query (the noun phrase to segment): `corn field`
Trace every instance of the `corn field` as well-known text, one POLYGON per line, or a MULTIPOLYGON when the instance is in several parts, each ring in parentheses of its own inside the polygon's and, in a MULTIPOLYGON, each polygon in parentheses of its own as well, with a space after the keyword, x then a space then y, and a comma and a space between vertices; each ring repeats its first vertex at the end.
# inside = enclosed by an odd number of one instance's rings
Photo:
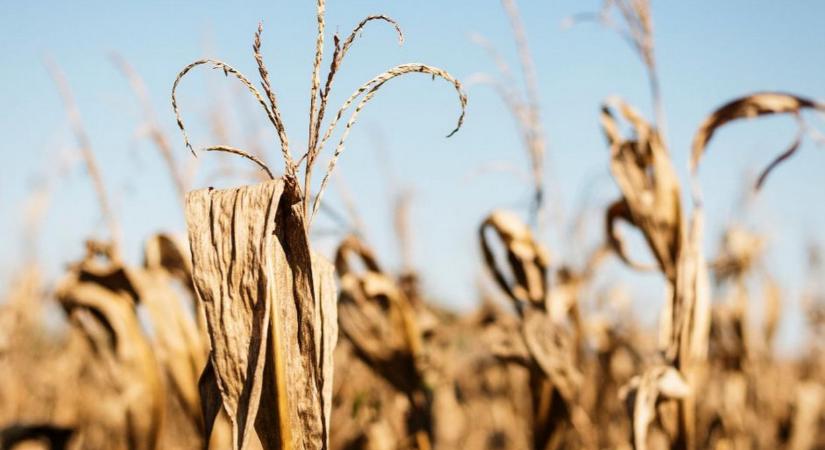
MULTIPOLYGON (((0 293, 0 449, 309 449, 322 450, 675 449, 825 449, 825 268, 819 247, 810 245, 801 300, 788 297, 781 278, 766 270, 764 231, 729 223, 716 254, 706 254, 706 197, 699 171, 714 162, 705 153, 725 152, 712 144, 733 123, 758 129, 763 115, 795 118, 797 135, 745 188, 754 196, 771 190, 774 173, 794 170, 785 161, 806 159, 801 144, 825 142, 812 117, 825 113, 825 104, 800 93, 759 91, 701 106, 708 112, 689 142, 671 142, 663 99, 650 0, 605 0, 599 11, 573 16, 564 26, 582 28, 587 21, 627 42, 641 64, 651 101, 651 118, 618 95, 593 106, 592 125, 603 134, 604 160, 619 196, 598 208, 596 231, 571 259, 554 250, 544 236, 553 225, 554 190, 547 182, 549 137, 543 127, 534 54, 516 0, 502 0, 501 19, 509 25, 518 64, 511 68, 492 43, 479 35, 473 38, 491 57, 499 72, 462 80, 441 66, 407 62, 387 68, 356 88, 340 105, 333 93, 350 89, 336 82, 349 54, 371 28, 386 27, 403 43, 402 25, 387 15, 368 15, 346 34, 323 0, 317 0, 307 122, 287 132, 282 112, 300 107, 284 101, 263 52, 268 46, 264 23, 250 31, 255 74, 213 58, 194 59, 168 78, 171 105, 154 108, 138 70, 117 53, 111 59, 141 111, 144 133, 164 162, 187 226, 184 232, 125 237, 89 133, 62 67, 49 57, 45 65, 63 105, 105 228, 71 245, 84 252, 52 280, 34 258, 10 266, 8 290, 0 293), (477 286, 466 286, 478 302, 472 310, 456 311, 435 300, 409 254, 417 242, 429 239, 410 226, 409 197, 394 191, 392 231, 404 264, 393 270, 366 232, 356 207, 369 208, 335 184, 337 166, 362 111, 398 78, 424 77, 454 96, 454 119, 446 136, 460 135, 474 113, 468 84, 500 94, 520 138, 507 160, 527 162, 518 181, 531 194, 523 208, 503 208, 493 204, 475 229, 465 230, 479 251, 462 256, 484 269, 477 286), (258 146, 241 148, 216 131, 218 143, 198 148, 187 125, 197 115, 177 95, 192 73, 214 69, 253 101, 279 152, 267 154, 258 146), (622 289, 596 290, 595 279, 610 261, 662 282, 661 300, 644 306, 657 317, 654 327, 643 322, 622 289), (199 161, 219 156, 250 170, 214 175, 246 181, 226 189, 193 183, 199 161), (802 344, 792 355, 776 349, 777 331, 790 302, 800 302, 803 311, 802 344), (316 219, 344 217, 332 253, 319 249, 316 219), (327 189, 340 190, 349 211, 340 214, 324 202, 327 189), (690 146, 686 177, 672 157, 672 146, 690 146), (123 255, 139 250, 142 262, 132 263, 123 255), (174 120, 179 130, 167 130, 160 124, 174 120)), ((34 240, 43 213, 34 190, 25 216, 34 240)), ((583 226, 572 223, 561 239, 577 242, 583 226)))

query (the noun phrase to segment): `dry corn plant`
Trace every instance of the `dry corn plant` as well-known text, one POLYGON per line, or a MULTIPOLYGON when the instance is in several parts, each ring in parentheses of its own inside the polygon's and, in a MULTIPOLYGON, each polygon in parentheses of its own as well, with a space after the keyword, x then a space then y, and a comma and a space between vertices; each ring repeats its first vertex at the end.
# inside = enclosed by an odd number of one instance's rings
MULTIPOLYGON (((559 271, 559 284, 552 289, 548 285, 549 257, 543 247, 535 242, 529 229, 512 214, 497 210, 485 220, 480 229, 481 244, 485 262, 498 285, 512 301, 518 314, 518 323, 513 331, 518 337, 514 340, 499 328, 493 328, 508 345, 496 344, 505 361, 520 361, 529 371, 532 447, 537 449, 554 448, 565 445, 577 445, 589 448, 595 448, 595 436, 586 412, 581 407, 581 374, 576 366, 582 346, 582 325, 577 298, 583 279, 566 267, 559 271), (488 240, 487 229, 493 229, 504 244, 511 276, 509 280, 497 260, 488 240), (571 319, 572 330, 564 327, 563 323, 567 318, 571 319), (571 427, 576 431, 571 434, 567 429, 571 427)), ((507 0, 501 2, 508 17, 515 40, 521 70, 524 80, 524 93, 519 89, 509 65, 490 43, 478 36, 475 40, 485 48, 495 62, 499 72, 499 77, 481 79, 494 87, 515 119, 528 154, 533 198, 527 213, 533 228, 542 228, 544 196, 544 162, 546 147, 539 106, 538 82, 524 27, 515 1, 507 0)))
POLYGON ((256 31, 253 47, 264 95, 242 74, 222 61, 200 59, 186 66, 176 77, 172 91, 172 105, 187 148, 194 153, 178 109, 176 90, 183 77, 196 66, 209 65, 237 78, 255 97, 275 129, 285 163, 284 175, 278 180, 262 160, 245 151, 225 145, 213 146, 205 150, 234 153, 256 162, 272 180, 257 185, 225 190, 204 189, 187 194, 186 213, 192 257, 194 285, 205 310, 211 346, 210 358, 200 380, 200 386, 207 439, 220 408, 226 411, 232 423, 233 449, 248 448, 254 428, 263 448, 328 448, 332 395, 333 352, 337 338, 336 297, 332 265, 311 250, 307 234, 330 176, 358 114, 388 80, 416 71, 444 79, 456 87, 462 109, 455 132, 462 124, 466 99, 457 80, 441 69, 423 64, 402 64, 380 74, 362 85, 347 99, 321 134, 332 83, 356 37, 371 21, 386 21, 400 31, 393 20, 385 16, 368 16, 344 40, 334 37, 334 50, 325 84, 320 84, 325 35, 324 0, 317 1, 318 32, 311 80, 308 148, 298 160, 293 160, 284 124, 261 52, 262 25, 256 31), (358 101, 345 126, 314 200, 310 206, 313 166, 346 110, 358 101), (298 167, 304 162, 304 186, 298 182, 298 167))
MULTIPOLYGON (((432 415, 432 394, 426 383, 426 358, 423 352, 422 335, 414 306, 398 282, 383 272, 371 250, 356 237, 350 236, 343 241, 336 252, 335 264, 337 273, 341 281, 341 294, 339 300, 339 320, 341 333, 351 345, 356 356, 363 361, 398 392, 406 396, 410 406, 406 419, 407 426, 404 434, 411 437, 414 444, 408 447, 423 449, 432 449, 433 432, 432 415), (366 268, 362 274, 353 269, 351 260, 354 256, 366 268)), ((403 436, 396 436, 397 441, 403 441, 403 436)))
POLYGON ((650 269, 629 256, 616 226, 621 219, 641 231, 657 263, 656 267, 666 278, 669 295, 660 320, 660 347, 664 359, 630 382, 623 394, 627 400, 632 417, 634 447, 644 449, 648 444, 648 428, 657 418, 665 436, 653 438, 670 442, 671 448, 695 448, 694 409, 689 386, 696 384, 704 357, 709 323, 709 297, 706 268, 702 252, 703 220, 700 205, 695 206, 689 230, 683 219, 679 184, 668 153, 657 128, 649 124, 630 106, 618 99, 611 99, 602 109, 602 125, 611 152, 611 170, 623 196, 608 208, 606 222, 608 241, 617 255, 630 266, 639 269, 650 269), (635 137, 623 138, 612 110, 616 109, 633 128, 635 137), (666 414, 657 414, 657 398, 679 399, 679 403, 668 402, 666 414))
POLYGON ((757 427, 757 423, 782 423, 784 413, 776 407, 788 401, 793 394, 774 385, 781 374, 783 362, 774 357, 771 346, 779 319, 781 304, 781 293, 773 278, 761 270, 762 237, 738 228, 731 228, 724 234, 721 252, 712 265, 718 289, 732 283, 726 301, 715 304, 712 310, 712 324, 709 339, 709 376, 722 382, 708 386, 714 391, 699 407, 697 421, 699 427, 708 430, 703 446, 711 448, 728 445, 738 448, 752 448, 769 443, 777 447, 779 443, 771 427, 757 427), (761 326, 755 329, 748 319, 748 303, 752 299, 745 280, 755 276, 765 279, 762 286, 764 307, 761 326))
MULTIPOLYGON (((753 272, 762 247, 759 238, 738 230, 731 230, 725 237, 723 251, 716 263, 717 281, 721 283, 731 279, 734 284, 733 299, 714 309, 714 326, 716 345, 710 346, 721 353, 720 359, 723 363, 717 370, 724 381, 722 395, 723 400, 716 421, 711 424, 720 431, 709 435, 718 440, 707 444, 728 445, 737 448, 760 447, 769 448, 784 444, 789 448, 814 448, 817 435, 809 430, 820 420, 821 409, 813 404, 822 392, 821 380, 815 381, 802 377, 796 387, 782 385, 780 380, 800 376, 794 374, 786 362, 774 358, 771 345, 777 326, 781 305, 779 289, 771 277, 764 277, 763 295, 764 309, 761 330, 750 329, 747 311, 749 296, 744 279, 748 272, 753 272), (760 424, 789 424, 790 436, 786 440, 776 428, 760 424), (797 412, 792 415, 789 406, 797 412)), ((796 152, 806 134, 818 139, 818 132, 808 127, 801 114, 804 109, 823 110, 823 104, 790 94, 765 92, 754 94, 734 100, 720 107, 707 117, 694 138, 691 154, 691 170, 695 175, 698 170, 698 163, 716 130, 727 123, 740 119, 772 114, 793 114, 799 123, 799 129, 793 142, 764 169, 757 180, 755 188, 760 189, 773 169, 796 152)), ((695 186, 693 195, 702 197, 695 186)))
MULTIPOLYGON (((628 255, 615 226, 618 220, 624 220, 641 231, 657 262, 657 266, 668 282, 669 296, 660 321, 660 340, 664 365, 654 367, 629 384, 625 393, 631 404, 635 448, 648 448, 648 428, 656 419, 665 434, 659 438, 673 448, 695 448, 699 445, 696 427, 695 392, 704 385, 710 323, 710 291, 705 259, 702 253, 702 196, 696 176, 699 161, 707 144, 717 128, 735 119, 773 113, 798 113, 801 108, 820 108, 815 102, 784 94, 764 93, 738 99, 721 107, 706 119, 696 133, 691 154, 693 182, 694 211, 689 227, 683 222, 680 203, 679 183, 657 129, 646 122, 628 105, 614 99, 608 103, 618 110, 634 128, 635 138, 622 138, 610 107, 603 108, 602 123, 611 151, 611 169, 624 197, 609 208, 606 221, 609 241, 619 257, 634 268, 646 268, 628 255), (656 397, 680 399, 677 410, 662 407, 657 414, 656 397)), ((740 274, 746 269, 748 255, 737 255, 737 261, 722 261, 721 268, 740 274)), ((739 333, 743 333, 744 321, 741 311, 737 320, 739 333)), ((775 328, 769 312, 765 329, 775 328)), ((778 160, 783 159, 798 146, 797 141, 778 160)), ((763 181, 773 164, 760 176, 763 181)), ((740 303, 738 312, 746 308, 740 303)))
POLYGON ((561 445, 576 445, 588 448, 595 448, 595 433, 587 413, 581 407, 582 375, 576 364, 579 343, 574 338, 580 331, 581 323, 576 320, 576 314, 572 314, 575 332, 565 327, 568 312, 577 312, 577 305, 560 306, 552 303, 573 300, 572 296, 561 294, 553 295, 548 283, 549 254, 533 237, 529 229, 512 214, 499 211, 491 214, 483 223, 479 231, 484 260, 498 285, 511 299, 520 320, 520 336, 523 342, 516 346, 527 352, 522 359, 528 362, 531 376, 533 427, 533 449, 557 448, 561 445), (501 266, 489 242, 488 229, 493 230, 504 245, 509 268, 507 273, 501 266), (575 432, 572 437, 566 435, 565 424, 570 424, 575 432), (562 311, 561 317, 553 317, 554 311, 562 311))
MULTIPOLYGON (((569 21, 596 20, 619 33, 636 51, 646 67, 656 118, 653 125, 648 124, 635 110, 619 100, 611 98, 602 110, 602 123, 611 151, 611 171, 622 193, 622 198, 611 205, 605 217, 608 243, 619 257, 631 267, 642 270, 652 269, 629 257, 615 225, 620 220, 626 221, 641 231, 668 285, 669 296, 660 320, 660 345, 663 361, 630 382, 623 391, 632 415, 634 448, 648 448, 648 427, 656 420, 656 432, 651 438, 657 447, 686 448, 708 445, 712 441, 698 442, 694 393, 706 382, 708 338, 710 331, 710 291, 705 259, 701 249, 703 238, 703 220, 701 192, 696 177, 698 161, 711 137, 718 127, 738 118, 777 113, 792 113, 799 119, 800 127, 794 142, 766 168, 757 181, 758 190, 772 169, 796 151, 805 132, 817 138, 819 134, 809 128, 798 113, 805 108, 820 109, 816 102, 786 94, 762 93, 735 100, 721 107, 707 118, 696 133, 691 154, 691 166, 694 209, 689 226, 683 221, 679 183, 667 152, 666 125, 654 55, 653 27, 649 1, 606 0, 600 13, 575 16, 569 21), (635 136, 629 139, 622 138, 611 109, 616 109, 633 128, 635 136), (665 398, 680 398, 676 412, 672 402, 656 403, 659 395, 665 398), (613 12, 618 12, 620 22, 615 21, 613 12)), ((769 346, 777 320, 776 289, 768 284, 764 344, 769 346)), ((740 277, 746 271, 747 255, 735 255, 735 260, 721 263, 740 277)), ((734 331, 744 340, 744 305, 741 299, 735 309, 734 331)), ((764 363, 750 372, 757 373, 774 367, 764 363)), ((714 315, 714 327, 723 326, 718 316, 714 315)), ((729 436, 743 435, 742 425, 729 436)), ((741 401, 731 410, 738 410, 744 405, 741 401)), ((731 273, 717 272, 724 278, 731 273)))

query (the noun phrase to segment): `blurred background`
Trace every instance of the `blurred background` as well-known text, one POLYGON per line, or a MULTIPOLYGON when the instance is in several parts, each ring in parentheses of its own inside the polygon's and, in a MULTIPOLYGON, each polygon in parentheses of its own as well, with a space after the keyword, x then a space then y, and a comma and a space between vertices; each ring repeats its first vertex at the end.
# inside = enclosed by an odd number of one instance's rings
MULTIPOLYGON (((139 260, 143 239, 159 229, 183 236, 185 228, 181 206, 164 161, 147 134, 146 119, 139 100, 115 60, 122 57, 144 81, 155 117, 183 166, 194 157, 184 148, 169 101, 174 76, 188 63, 204 57, 219 58, 257 80, 251 45, 259 20, 264 22, 263 50, 294 151, 306 148, 309 85, 315 34, 314 5, 308 2, 160 2, 122 3, 79 1, 75 2, 5 2, 0 5, 0 42, 5 68, 0 74, 0 152, 0 292, 22 260, 36 257, 52 280, 83 254, 82 239, 107 232, 55 84, 45 63, 50 60, 66 74, 124 236, 126 262, 139 260), (40 210, 43 221, 30 220, 40 210)), ((360 84, 397 63, 422 62, 443 68, 463 82, 469 97, 466 121, 458 134, 445 139, 460 111, 451 85, 419 74, 392 80, 366 107, 346 146, 313 233, 315 247, 330 253, 347 229, 341 222, 363 223, 363 234, 391 268, 404 263, 394 235, 393 214, 399 194, 409 199, 410 261, 420 271, 426 291, 441 305, 464 311, 476 305, 481 266, 477 244, 477 224, 494 208, 508 208, 525 215, 531 200, 528 159, 516 125, 498 94, 485 80, 499 70, 485 45, 492 45, 519 78, 517 51, 507 17, 498 2, 415 2, 348 0, 327 4, 327 29, 345 34, 366 14, 387 14, 398 21, 406 37, 400 47, 391 26, 369 26, 350 53, 337 78, 329 105, 340 105, 360 84)), ((554 260, 580 260, 603 236, 603 208, 619 195, 608 171, 608 150, 598 122, 600 105, 608 95, 621 95, 651 119, 654 115, 644 66, 632 48, 610 29, 594 22, 570 23, 578 14, 598 12, 601 1, 523 2, 520 6, 537 76, 542 122, 547 138, 546 215, 540 230, 554 260), (576 239, 570 238, 575 223, 584 223, 576 239)), ((757 91, 776 90, 824 100, 825 4, 814 0, 791 2, 734 0, 653 3, 656 56, 671 155, 686 187, 688 153, 694 132, 705 116, 729 99, 757 91)), ((791 117, 737 122, 715 136, 700 170, 707 212, 706 253, 715 255, 725 226, 735 222, 767 236, 765 265, 793 300, 804 286, 808 247, 823 240, 825 153, 810 140, 753 196, 754 177, 791 141, 797 126, 791 117)), ((190 75, 178 89, 178 100, 195 148, 218 143, 261 150, 272 170, 283 170, 277 137, 254 99, 235 80, 207 68, 190 75)), ((613 259, 599 277, 604 284, 621 277, 641 318, 652 323, 664 300, 662 276, 630 272, 613 259)), ((254 181, 254 166, 236 157, 200 153, 192 187, 227 186, 254 181)), ((802 319, 798 305, 788 302, 779 334, 779 348, 793 351, 802 319)), ((633 237, 631 251, 642 259, 651 259, 640 237, 633 237)), ((333 146, 320 156, 324 168, 333 146)), ((813 116, 809 123, 821 127, 823 119, 813 116)))

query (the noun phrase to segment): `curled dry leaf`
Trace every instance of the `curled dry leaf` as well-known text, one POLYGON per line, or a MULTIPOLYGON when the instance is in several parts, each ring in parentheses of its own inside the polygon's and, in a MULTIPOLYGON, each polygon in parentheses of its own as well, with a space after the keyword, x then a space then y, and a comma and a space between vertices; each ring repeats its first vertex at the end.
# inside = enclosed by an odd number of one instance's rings
POLYGON ((480 242, 485 264, 499 286, 515 303, 516 308, 520 311, 526 305, 530 304, 543 308, 547 294, 547 268, 549 264, 549 254, 543 247, 534 240, 531 232, 525 224, 512 213, 505 211, 495 211, 486 218, 479 229, 480 242), (487 229, 493 229, 504 244, 510 269, 511 280, 509 280, 497 264, 495 255, 489 243, 487 229))
POLYGON ((299 193, 295 183, 288 179, 271 181, 252 186, 223 190, 203 189, 187 195, 187 220, 193 263, 193 281, 204 307, 212 348, 208 365, 201 379, 201 392, 214 397, 202 399, 208 431, 221 403, 233 425, 233 449, 247 448, 254 425, 264 449, 287 448, 328 448, 328 416, 331 405, 331 369, 336 317, 331 266, 319 256, 310 254, 299 193))
POLYGON ((608 207, 605 218, 605 233, 607 237, 607 242, 609 246, 618 257, 626 264, 632 268, 639 271, 649 271, 656 270, 656 266, 649 264, 640 263, 632 259, 628 253, 623 238, 619 235, 617 224, 620 219, 632 225, 636 224, 634 223, 627 203, 623 198, 614 202, 608 207))
MULTIPOLYGON (((616 219, 624 219, 642 232, 663 274, 671 281, 675 280, 675 272, 681 238, 681 226, 682 216, 679 183, 668 153, 656 128, 647 123, 632 107, 617 98, 612 98, 603 106, 601 116, 602 127, 610 147, 611 161, 610 165, 611 171, 622 193, 622 199, 611 206, 607 220, 609 242, 624 261, 630 261, 618 236, 613 230, 616 219), (635 138, 623 138, 612 110, 616 109, 634 128, 635 138)), ((635 267, 642 267, 638 264, 630 263, 635 267)))
POLYGON ((191 288, 191 262, 187 252, 176 239, 166 234, 161 233, 151 236, 145 245, 144 252, 144 265, 147 270, 163 270, 174 276, 182 282, 184 282, 186 287, 191 288))
POLYGON ((705 119, 697 130, 692 143, 690 165, 691 171, 696 172, 700 161, 710 140, 718 129, 728 123, 740 119, 775 114, 795 114, 800 121, 800 131, 788 149, 777 157, 761 174, 757 183, 757 188, 763 184, 768 174, 782 161, 790 157, 799 146, 805 126, 801 119, 800 112, 805 109, 812 109, 825 112, 825 105, 809 99, 790 94, 774 92, 763 92, 735 99, 718 108, 705 119))

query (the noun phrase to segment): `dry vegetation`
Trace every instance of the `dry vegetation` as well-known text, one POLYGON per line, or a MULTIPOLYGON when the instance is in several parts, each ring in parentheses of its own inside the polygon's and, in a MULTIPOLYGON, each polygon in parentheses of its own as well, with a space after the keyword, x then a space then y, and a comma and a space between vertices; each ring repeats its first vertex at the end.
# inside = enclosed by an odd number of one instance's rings
MULTIPOLYGON (((805 290, 806 346, 792 356, 777 354, 772 346, 787 298, 762 264, 763 236, 733 225, 724 235, 720 255, 704 256, 704 219, 698 165, 716 131, 733 120, 771 114, 791 114, 799 120, 799 132, 793 143, 760 175, 755 189, 762 187, 770 171, 795 152, 804 136, 819 137, 801 118, 803 109, 825 110, 825 104, 785 93, 758 93, 738 98, 712 111, 696 132, 690 158, 691 178, 686 185, 675 172, 664 131, 665 114, 655 66, 652 19, 646 0, 607 0, 600 13, 575 16, 573 22, 594 19, 616 30, 636 49, 647 69, 656 119, 651 123, 622 99, 610 98, 602 105, 600 120, 620 197, 604 208, 604 234, 580 266, 556 259, 535 236, 545 223, 544 138, 539 112, 537 79, 515 1, 502 1, 513 29, 526 85, 522 94, 503 58, 488 44, 502 75, 489 78, 513 113, 527 152, 533 201, 525 214, 493 210, 477 230, 482 259, 495 290, 482 290, 477 311, 459 315, 430 303, 409 261, 399 275, 387 271, 362 235, 343 238, 332 262, 312 249, 310 228, 333 169, 360 111, 390 79, 415 72, 446 80, 457 90, 461 112, 455 132, 461 127, 467 100, 460 83, 444 70, 424 64, 401 64, 362 84, 329 119, 326 115, 329 94, 347 53, 370 22, 386 22, 404 39, 396 22, 387 16, 368 16, 344 39, 335 36, 327 75, 321 73, 325 41, 324 1, 317 1, 317 43, 311 79, 308 147, 295 159, 261 51, 262 27, 255 32, 253 49, 262 91, 247 77, 222 61, 198 60, 185 67, 173 82, 172 105, 186 146, 193 153, 175 93, 186 73, 204 64, 238 80, 254 96, 276 133, 285 165, 277 177, 258 150, 248 151, 222 144, 204 149, 238 154, 261 167, 255 183, 231 189, 190 190, 192 170, 182 165, 155 117, 139 75, 121 57, 113 57, 140 100, 149 136, 165 160, 185 210, 189 245, 163 233, 145 239, 143 264, 130 266, 120 258, 122 241, 90 143, 68 86, 56 65, 50 63, 109 228, 109 238, 88 240, 84 259, 71 264, 54 287, 41 278, 36 262, 20 267, 0 311, 0 448, 144 449, 167 448, 250 449, 621 449, 825 449, 825 289, 821 256, 814 247, 808 262, 810 284, 805 290), (635 270, 659 272, 667 287, 657 331, 644 328, 616 291, 598 293, 591 287, 603 261, 613 256, 635 270), (620 234, 620 221, 641 233, 655 263, 640 263, 620 234), (340 134, 317 192, 312 193, 312 170, 337 128, 340 134), (48 309, 62 309, 60 325, 46 322, 48 309), (765 307, 757 321, 749 317, 755 298, 765 307), (687 185, 691 205, 682 204, 687 185)), ((403 205, 398 207, 396 223, 400 247, 410 246, 403 205)))

